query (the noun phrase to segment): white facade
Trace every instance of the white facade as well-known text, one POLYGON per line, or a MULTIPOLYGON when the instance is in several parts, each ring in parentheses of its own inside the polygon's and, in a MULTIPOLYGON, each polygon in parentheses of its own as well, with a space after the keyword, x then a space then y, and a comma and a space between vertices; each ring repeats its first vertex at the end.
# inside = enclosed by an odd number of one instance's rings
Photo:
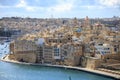
POLYGON ((96 48, 98 52, 100 52, 101 55, 108 54, 112 53, 111 52, 111 50, 112 46, 109 44, 101 43, 99 43, 95 45, 95 49, 96 48))
POLYGON ((39 38, 36 42, 36 44, 41 45, 43 45, 45 42, 44 38, 39 38))
POLYGON ((60 56, 61 51, 60 48, 56 47, 54 47, 53 51, 54 55, 54 59, 61 59, 61 54, 60 56))

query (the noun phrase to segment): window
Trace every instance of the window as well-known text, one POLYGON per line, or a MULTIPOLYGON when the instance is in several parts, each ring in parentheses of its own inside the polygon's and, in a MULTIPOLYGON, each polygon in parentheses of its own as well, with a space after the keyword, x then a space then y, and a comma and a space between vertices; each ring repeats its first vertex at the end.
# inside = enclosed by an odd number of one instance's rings
POLYGON ((111 48, 104 48, 104 50, 109 50, 111 48))
POLYGON ((54 56, 59 56, 59 48, 54 48, 54 56))
POLYGON ((99 44, 99 46, 103 46, 103 44, 99 44))

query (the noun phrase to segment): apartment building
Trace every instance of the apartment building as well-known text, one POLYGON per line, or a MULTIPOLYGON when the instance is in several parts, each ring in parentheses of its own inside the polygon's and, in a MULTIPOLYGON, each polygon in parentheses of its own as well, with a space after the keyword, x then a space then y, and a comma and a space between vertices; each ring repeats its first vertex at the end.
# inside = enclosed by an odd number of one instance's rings
POLYGON ((35 63, 36 61, 37 45, 34 43, 36 42, 25 40, 17 40, 13 41, 10 45, 10 53, 14 55, 15 58, 14 59, 18 61, 26 62, 35 63))
POLYGON ((43 50, 43 59, 44 63, 47 63, 52 64, 53 60, 53 46, 48 45, 44 45, 43 50))

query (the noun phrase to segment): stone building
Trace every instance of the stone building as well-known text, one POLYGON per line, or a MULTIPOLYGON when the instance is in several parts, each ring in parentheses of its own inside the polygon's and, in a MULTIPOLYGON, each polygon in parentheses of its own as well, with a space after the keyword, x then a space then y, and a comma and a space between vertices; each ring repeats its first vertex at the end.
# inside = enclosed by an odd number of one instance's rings
POLYGON ((45 38, 45 40, 46 44, 59 43, 57 44, 62 43, 72 42, 72 35, 64 35, 66 36, 56 37, 49 37, 45 38))
POLYGON ((56 64, 60 64, 62 58, 61 55, 61 49, 62 51, 61 46, 63 45, 58 44, 54 44, 53 47, 53 53, 54 63, 56 64))
POLYGON ((37 61, 35 62, 39 63, 43 63, 43 50, 45 43, 45 42, 44 38, 38 38, 34 40, 37 46, 37 61))
POLYGON ((48 45, 44 45, 43 50, 43 62, 46 63, 51 63, 52 65, 53 59, 53 46, 48 45))
POLYGON ((10 44, 10 52, 14 57, 15 60, 23 62, 35 63, 36 61, 36 60, 37 46, 34 42, 25 40, 16 40, 10 44))
POLYGON ((80 58, 82 55, 83 54, 82 49, 82 45, 80 44, 75 44, 70 43, 62 45, 61 53, 62 57, 63 61, 64 59, 64 64, 69 65, 76 66, 74 65, 79 65, 80 63, 80 58))
POLYGON ((101 59, 94 57, 87 57, 86 55, 86 68, 91 69, 95 69, 101 66, 101 61, 102 63, 101 59))

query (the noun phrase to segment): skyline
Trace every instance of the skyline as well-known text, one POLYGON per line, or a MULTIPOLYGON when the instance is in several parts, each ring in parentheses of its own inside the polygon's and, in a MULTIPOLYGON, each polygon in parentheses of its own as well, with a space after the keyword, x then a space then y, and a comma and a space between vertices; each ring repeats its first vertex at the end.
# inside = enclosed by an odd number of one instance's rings
POLYGON ((89 16, 91 18, 99 18, 108 17, 119 16, 120 18, 120 0, 49 0, 51 1, 47 0, 0 0, 0 18, 5 17, 11 17, 15 16, 19 17, 23 17, 40 18, 49 18, 53 17, 54 18, 71 18, 75 17, 82 18, 86 16, 89 16))

